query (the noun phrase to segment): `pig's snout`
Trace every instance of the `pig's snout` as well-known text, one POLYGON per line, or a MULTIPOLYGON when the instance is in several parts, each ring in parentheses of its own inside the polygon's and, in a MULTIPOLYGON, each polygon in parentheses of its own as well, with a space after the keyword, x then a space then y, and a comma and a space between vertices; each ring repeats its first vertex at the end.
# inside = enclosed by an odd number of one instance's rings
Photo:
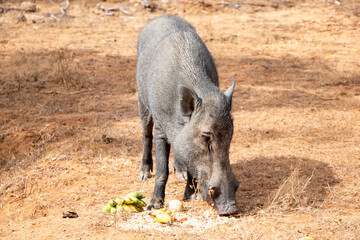
POLYGON ((210 186, 209 189, 209 195, 211 198, 212 202, 211 206, 215 208, 218 214, 218 215, 222 216, 235 214, 239 213, 240 210, 237 208, 236 203, 235 201, 229 201, 227 200, 221 203, 217 204, 217 202, 215 198, 215 193, 216 189, 214 186, 210 186))
POLYGON ((225 206, 217 207, 217 211, 218 215, 223 216, 227 215, 231 215, 239 213, 240 210, 237 207, 235 203, 233 203, 233 204, 225 206))

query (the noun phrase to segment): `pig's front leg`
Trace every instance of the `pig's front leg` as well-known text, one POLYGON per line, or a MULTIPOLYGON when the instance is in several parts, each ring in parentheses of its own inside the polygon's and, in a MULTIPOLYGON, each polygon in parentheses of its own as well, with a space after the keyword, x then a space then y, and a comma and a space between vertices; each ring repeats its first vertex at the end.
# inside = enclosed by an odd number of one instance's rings
POLYGON ((164 134, 160 130, 155 127, 155 144, 156 166, 156 180, 153 194, 150 203, 147 208, 149 210, 153 208, 158 209, 163 207, 165 196, 165 188, 168 178, 169 173, 169 169, 168 165, 169 161, 170 143, 169 145, 164 134))

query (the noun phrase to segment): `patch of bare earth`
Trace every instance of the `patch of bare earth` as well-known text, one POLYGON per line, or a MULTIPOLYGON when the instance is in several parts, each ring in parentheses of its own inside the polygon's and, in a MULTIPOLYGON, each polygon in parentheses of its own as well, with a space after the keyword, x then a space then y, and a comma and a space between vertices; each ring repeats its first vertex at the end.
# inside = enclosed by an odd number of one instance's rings
MULTIPOLYGON (((58 1, 37 1, 37 11, 32 13, 1 9, 18 8, 21 2, 3 0, 0 5, 0 237, 10 239, 165 239, 298 239, 307 235, 319 239, 360 239, 360 43, 359 4, 355 1, 181 1, 152 1, 151 7, 145 8, 137 1, 102 1, 104 7, 119 7, 123 9, 110 15, 95 6, 96 1, 71 1, 65 15, 61 15, 58 1), (137 35, 148 21, 158 15, 167 13, 183 17, 194 25, 214 56, 219 72, 221 90, 227 89, 233 75, 236 80, 233 108, 235 130, 230 152, 232 168, 241 184, 237 194, 237 201, 242 213, 233 217, 220 217, 204 202, 185 202, 186 211, 180 215, 189 218, 183 223, 176 222, 171 226, 154 223, 148 213, 108 215, 101 212, 101 207, 110 199, 136 190, 146 195, 145 201, 149 201, 153 190, 154 178, 144 182, 138 182, 138 171, 141 154, 141 127, 137 112, 137 90, 135 80, 137 35), (80 217, 72 219, 62 218, 62 213, 69 210, 76 211, 80 217)), ((182 199, 185 183, 170 175, 166 191, 166 203, 171 199, 182 199)))

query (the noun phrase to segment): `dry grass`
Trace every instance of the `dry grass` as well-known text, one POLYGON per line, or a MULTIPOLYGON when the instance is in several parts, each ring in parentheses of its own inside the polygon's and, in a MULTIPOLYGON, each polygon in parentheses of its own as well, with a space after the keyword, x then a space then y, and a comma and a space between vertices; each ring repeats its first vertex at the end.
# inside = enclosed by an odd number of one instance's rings
POLYGON ((308 206, 308 200, 305 194, 306 189, 312 180, 315 169, 310 177, 306 177, 302 176, 298 167, 291 167, 291 171, 290 175, 280 186, 278 190, 275 195, 272 199, 268 206, 270 208, 280 207, 282 209, 291 209, 304 207, 308 206))
POLYGON ((356 0, 343 0, 345 1, 341 1, 340 4, 338 4, 339 2, 336 4, 338 9, 345 12, 348 16, 353 17, 359 17, 360 15, 360 2, 356 0))
POLYGON ((56 53, 56 71, 55 75, 60 79, 64 85, 71 83, 75 85, 75 83, 73 77, 73 70, 75 55, 73 51, 69 51, 68 49, 59 49, 56 53))
MULTIPOLYGON (((0 15, 0 190, 0 237, 23 239, 30 236, 34 239, 88 238, 197 239, 298 239, 305 236, 311 236, 317 239, 356 239, 360 236, 359 221, 360 191, 359 146, 360 116, 359 59, 357 1, 341 1, 340 6, 330 1, 250 1, 241 1, 240 7, 235 7, 235 1, 230 1, 228 5, 215 1, 155 2, 159 5, 153 14, 134 1, 108 1, 103 5, 126 8, 133 16, 125 16, 119 12, 110 17, 95 8, 96 1, 73 2, 67 14, 75 16, 57 23, 44 14, 59 7, 47 1, 36 1, 40 9, 37 13, 24 13, 27 22, 17 23, 15 12, 0 15), (241 213, 233 218, 218 217, 208 204, 198 201, 185 203, 187 221, 169 226, 154 224, 147 212, 136 214, 120 214, 114 217, 99 212, 108 199, 124 195, 135 190, 144 193, 149 203, 155 179, 138 183, 138 167, 141 156, 141 132, 137 109, 135 75, 137 34, 150 18, 166 12, 184 17, 194 25, 214 56, 219 72, 221 89, 227 89, 234 75, 237 82, 233 102, 233 111, 235 130, 230 155, 233 171, 242 184, 236 196, 241 213), (62 211, 73 210, 79 214, 79 219, 61 219, 62 211)), ((182 199, 185 184, 171 174, 166 191, 166 200, 182 199)))

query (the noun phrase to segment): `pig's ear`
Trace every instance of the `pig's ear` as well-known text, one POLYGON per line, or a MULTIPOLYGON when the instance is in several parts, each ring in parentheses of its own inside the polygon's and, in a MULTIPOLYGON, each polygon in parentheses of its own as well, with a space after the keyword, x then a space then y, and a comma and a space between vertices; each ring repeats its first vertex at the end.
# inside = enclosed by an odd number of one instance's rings
POLYGON ((181 84, 178 88, 180 103, 180 108, 183 115, 183 116, 190 117, 193 112, 194 111, 198 101, 199 101, 199 97, 198 96, 194 91, 187 87, 182 85, 181 84))
POLYGON ((232 97, 234 90, 235 85, 235 81, 233 77, 232 80, 232 84, 229 88, 229 90, 228 88, 224 94, 228 97, 230 104, 232 101, 232 97))

